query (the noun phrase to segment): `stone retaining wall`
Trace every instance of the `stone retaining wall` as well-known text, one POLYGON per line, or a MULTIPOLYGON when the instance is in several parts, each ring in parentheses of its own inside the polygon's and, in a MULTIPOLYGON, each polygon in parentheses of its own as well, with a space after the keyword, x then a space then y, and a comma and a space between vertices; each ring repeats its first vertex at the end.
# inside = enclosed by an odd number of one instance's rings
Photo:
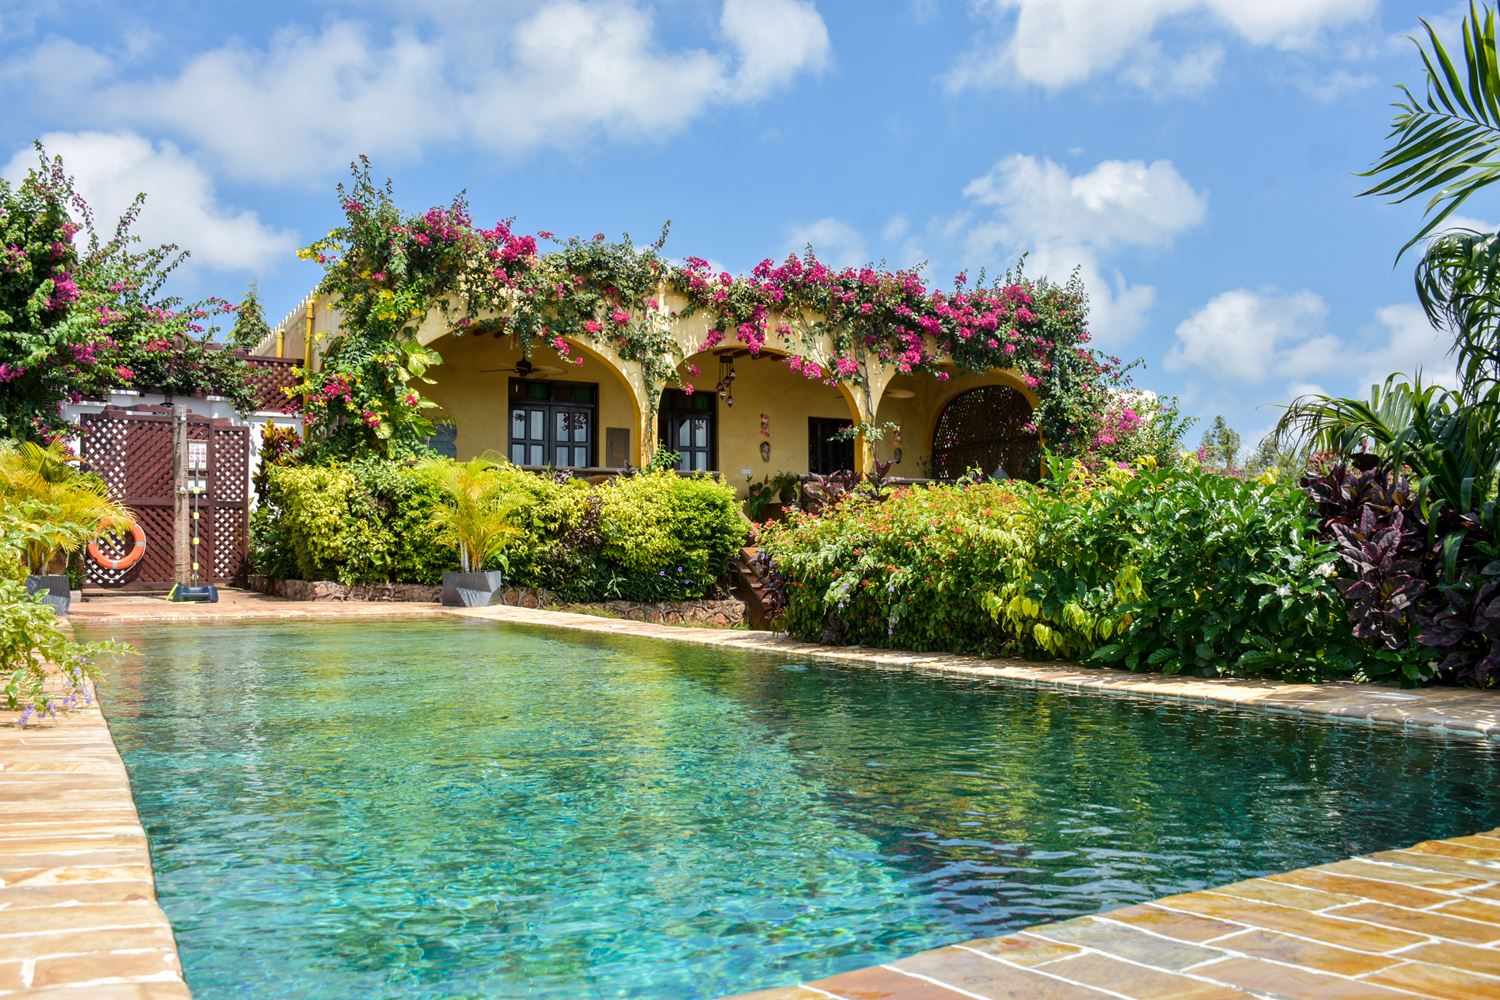
POLYGON ((569 611, 657 624, 719 628, 736 628, 746 625, 746 608, 742 601, 735 599, 721 600, 703 600, 672 603, 642 603, 622 601, 611 601, 588 604, 560 605, 560 609, 569 611))
MULTIPOLYGON (((654 603, 611 601, 583 604, 561 604, 551 592, 541 589, 509 586, 500 590, 501 604, 530 609, 558 607, 586 614, 660 624, 721 628, 743 627, 746 622, 745 605, 737 599, 654 603)), ((274 580, 253 574, 247 581, 247 589, 291 600, 317 602, 371 602, 436 603, 440 597, 441 587, 398 583, 345 585, 329 581, 274 580)))

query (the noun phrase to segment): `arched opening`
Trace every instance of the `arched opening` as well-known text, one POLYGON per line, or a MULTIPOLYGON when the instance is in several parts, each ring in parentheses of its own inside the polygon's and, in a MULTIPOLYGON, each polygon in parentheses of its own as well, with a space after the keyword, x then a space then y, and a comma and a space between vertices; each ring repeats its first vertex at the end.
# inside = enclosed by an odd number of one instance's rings
POLYGON ((936 422, 933 437, 931 464, 933 478, 954 479, 975 468, 986 474, 1001 472, 1012 478, 1035 480, 1039 471, 1039 437, 1031 424, 1033 408, 1022 392, 1008 386, 988 385, 961 392, 943 407, 936 422))
POLYGON ((682 388, 665 388, 658 405, 657 446, 677 453, 679 468, 685 471, 718 470, 737 485, 789 473, 797 476, 858 466, 855 443, 834 435, 859 422, 858 409, 847 385, 827 385, 792 372, 785 363, 787 351, 766 347, 753 356, 743 344, 727 342, 686 358, 680 370, 691 393, 682 388))
POLYGON ((426 392, 457 431, 449 446, 456 457, 467 458, 491 449, 524 466, 563 468, 619 467, 640 462, 640 411, 628 379, 609 359, 590 345, 568 337, 572 356, 584 359, 581 365, 571 364, 547 351, 536 350, 530 359, 523 358, 516 338, 479 331, 433 339, 433 345, 444 360, 428 374, 436 382, 426 392))

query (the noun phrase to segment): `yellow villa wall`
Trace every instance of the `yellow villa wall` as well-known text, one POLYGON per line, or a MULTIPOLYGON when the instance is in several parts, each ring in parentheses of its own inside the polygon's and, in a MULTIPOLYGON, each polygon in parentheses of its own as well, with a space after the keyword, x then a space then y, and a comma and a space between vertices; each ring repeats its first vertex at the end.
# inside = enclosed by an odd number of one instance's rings
MULTIPOLYGON (((808 474, 809 417, 828 417, 851 423, 857 421, 845 396, 839 390, 792 373, 781 358, 766 353, 757 358, 735 358, 734 407, 726 407, 721 399, 717 405, 718 463, 721 473, 743 491, 746 484, 742 469, 749 468, 754 482, 783 471, 808 474), (772 453, 768 462, 760 457, 761 440, 770 440, 772 453), (769 415, 769 438, 761 438, 761 413, 769 415)), ((718 379, 719 363, 711 353, 692 357, 703 373, 691 381, 696 391, 713 394, 718 379)))
MULTIPOLYGON (((513 373, 483 370, 514 366, 521 354, 510 338, 497 339, 487 334, 468 336, 445 336, 431 343, 444 362, 427 373, 436 384, 423 387, 426 395, 457 423, 456 449, 459 459, 472 458, 490 448, 506 454, 508 442, 508 385, 513 373)), ((615 427, 631 429, 631 462, 639 465, 639 436, 632 395, 622 379, 600 361, 586 355, 584 364, 550 376, 545 380, 596 383, 599 387, 598 421, 596 462, 605 462, 606 428, 615 427)), ((535 351, 534 363, 560 367, 564 364, 548 351, 535 351)))
MULTIPOLYGON (((768 350, 759 359, 736 358, 735 407, 718 406, 718 470, 744 493, 746 482, 740 469, 750 468, 753 481, 784 471, 807 474, 809 416, 897 423, 900 437, 888 432, 882 441, 856 444, 856 462, 867 468, 869 458, 890 459, 898 446, 903 456, 891 474, 908 478, 927 477, 933 432, 942 408, 958 394, 979 386, 1001 384, 1017 389, 1035 406, 1038 400, 1012 370, 970 373, 955 367, 946 383, 926 374, 902 375, 875 365, 868 398, 860 387, 831 387, 788 372, 778 350, 768 350), (760 413, 770 415, 771 460, 760 459, 760 413), (913 392, 910 400, 889 397, 892 389, 913 392)), ((456 447, 460 459, 507 447, 508 373, 481 370, 513 366, 520 356, 514 341, 485 334, 451 335, 448 318, 436 308, 426 316, 415 336, 438 351, 444 362, 429 373, 436 383, 422 389, 457 425, 456 447)), ((623 361, 609 346, 568 338, 586 363, 551 378, 599 385, 597 462, 606 462, 606 428, 629 428, 631 464, 642 465, 657 445, 656 421, 640 411, 648 396, 639 365, 623 361)), ((307 311, 312 309, 315 350, 337 331, 341 316, 328 296, 311 296, 280 325, 284 356, 302 358, 307 311)), ((691 381, 698 392, 712 392, 719 374, 715 353, 694 354, 710 329, 705 313, 667 319, 681 355, 698 364, 702 374, 691 381)), ((817 317, 772 315, 771 327, 785 321, 800 329, 808 329, 817 317)), ((664 313, 684 309, 687 301, 674 292, 659 294, 664 313)), ((535 364, 562 365, 548 346, 538 345, 532 359, 535 364)), ((833 347, 825 342, 817 353, 825 363, 833 347)), ((744 346, 727 339, 716 352, 744 346)))

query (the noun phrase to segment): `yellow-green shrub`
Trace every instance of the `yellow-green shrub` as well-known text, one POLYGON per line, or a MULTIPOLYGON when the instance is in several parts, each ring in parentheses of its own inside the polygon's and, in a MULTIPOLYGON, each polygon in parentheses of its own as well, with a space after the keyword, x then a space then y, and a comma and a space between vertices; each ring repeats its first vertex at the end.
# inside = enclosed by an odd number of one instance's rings
MULTIPOLYGON (((625 599, 646 601, 690 599, 710 593, 744 539, 745 528, 732 487, 707 477, 684 478, 671 473, 650 473, 608 481, 600 485, 540 475, 501 462, 490 470, 505 492, 525 496, 528 501, 513 514, 520 534, 502 542, 487 569, 505 567, 511 582, 548 589, 569 600, 625 599)), ((458 564, 452 549, 439 541, 431 518, 442 489, 431 466, 368 460, 347 465, 273 467, 267 470, 266 500, 253 519, 255 569, 273 577, 336 580, 346 583, 395 582, 434 583, 458 564)))

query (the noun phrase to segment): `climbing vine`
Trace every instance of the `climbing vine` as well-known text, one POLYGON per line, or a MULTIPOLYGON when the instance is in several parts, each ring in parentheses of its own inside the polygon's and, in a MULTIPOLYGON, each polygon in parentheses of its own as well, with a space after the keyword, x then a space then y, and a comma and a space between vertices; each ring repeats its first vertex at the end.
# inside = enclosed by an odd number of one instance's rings
POLYGON ((1076 275, 1063 285, 1012 270, 993 282, 959 275, 948 290, 929 287, 920 268, 888 271, 872 267, 833 269, 808 252, 758 264, 747 276, 714 271, 702 257, 675 263, 662 255, 667 229, 652 244, 635 245, 628 236, 559 239, 551 233, 518 234, 507 219, 487 229, 474 225, 464 196, 416 215, 400 211, 390 185, 372 182, 368 160, 360 159, 349 185, 339 185, 345 223, 298 253, 326 268, 319 292, 337 297, 344 321, 327 346, 321 370, 304 375, 310 441, 315 451, 347 456, 370 446, 391 455, 419 450, 432 428, 417 384, 438 356, 416 343, 416 330, 436 309, 454 333, 513 335, 525 357, 542 347, 570 363, 583 364, 576 342, 606 347, 638 366, 651 399, 673 382, 692 392, 689 379, 699 374, 673 335, 674 321, 699 314, 709 330, 692 354, 736 341, 755 355, 768 348, 784 354, 791 371, 820 382, 846 382, 869 398, 876 369, 950 378, 946 359, 967 370, 1013 369, 1038 396, 1036 426, 1052 448, 1067 453, 1089 448, 1113 392, 1129 383, 1127 366, 1088 347, 1086 291, 1076 275))

